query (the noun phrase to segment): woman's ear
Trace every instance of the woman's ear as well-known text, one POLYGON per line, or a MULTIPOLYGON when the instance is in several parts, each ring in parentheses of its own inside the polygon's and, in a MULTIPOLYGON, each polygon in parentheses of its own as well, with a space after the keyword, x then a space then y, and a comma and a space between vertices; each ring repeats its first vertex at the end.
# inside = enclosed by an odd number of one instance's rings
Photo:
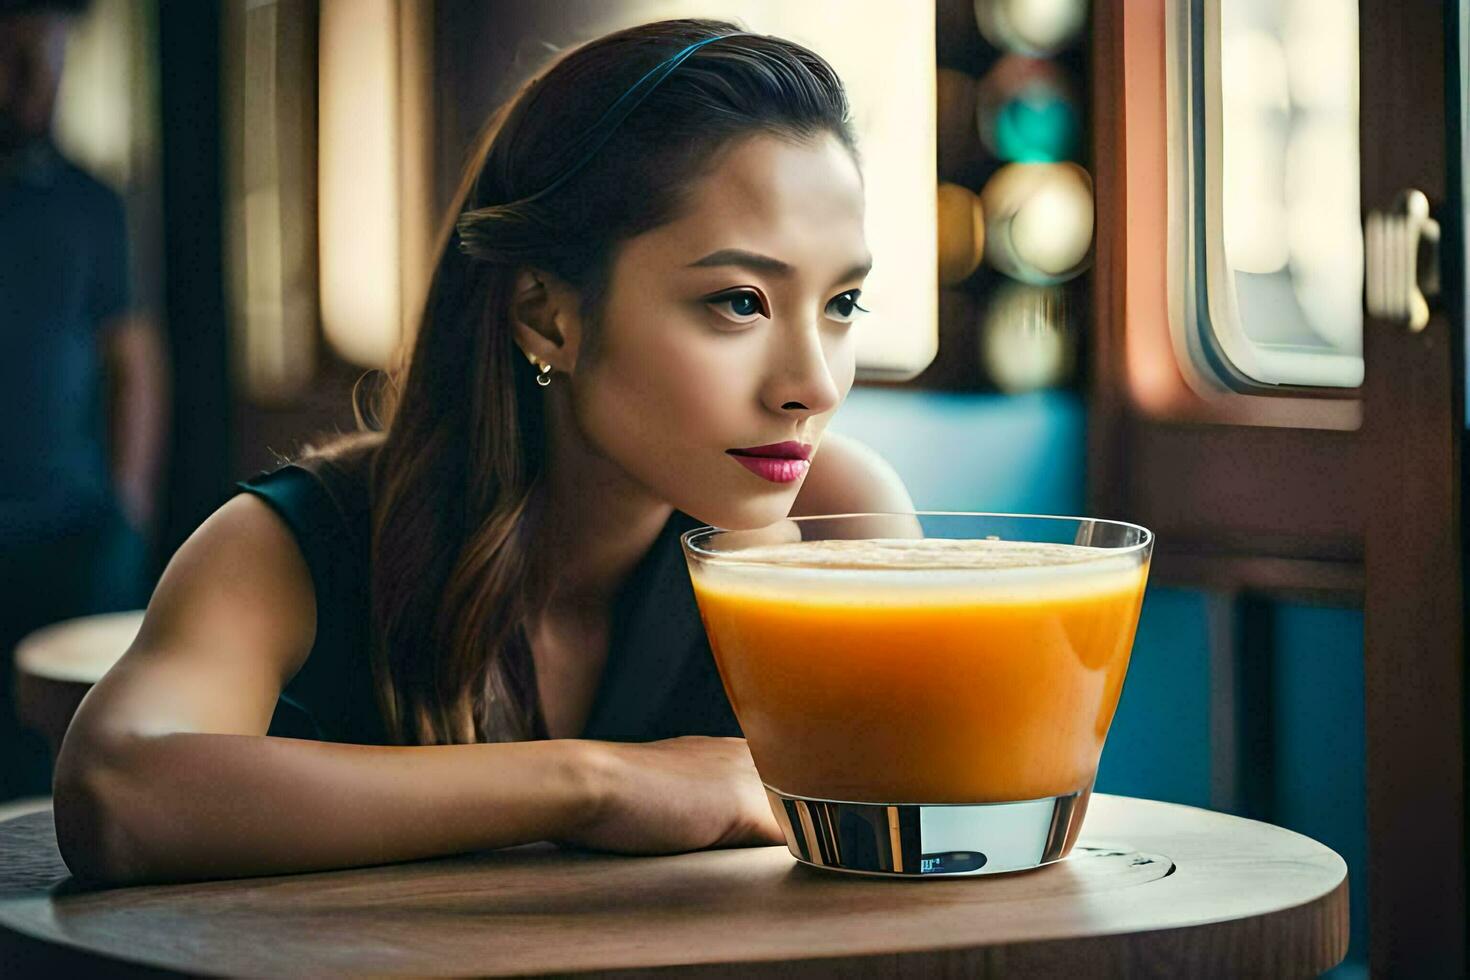
POLYGON ((576 292, 549 273, 527 268, 518 273, 510 308, 510 316, 517 343, 526 354, 551 364, 554 370, 570 374, 575 365, 581 330, 576 292))

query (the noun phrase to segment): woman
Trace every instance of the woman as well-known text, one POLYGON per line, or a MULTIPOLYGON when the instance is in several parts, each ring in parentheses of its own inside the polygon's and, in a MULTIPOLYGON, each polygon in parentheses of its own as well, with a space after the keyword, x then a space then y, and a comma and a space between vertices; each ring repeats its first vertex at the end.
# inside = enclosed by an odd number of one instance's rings
POLYGON ((912 509, 901 482, 871 450, 822 434, 854 379, 852 324, 868 265, 861 180, 842 87, 827 62, 801 46, 710 20, 674 20, 617 32, 566 53, 497 114, 466 175, 407 365, 388 388, 380 430, 356 435, 246 483, 182 545, 163 574, 135 644, 81 704, 58 758, 54 807, 60 851, 77 877, 111 883, 279 873, 388 862, 541 840, 642 854, 781 842, 780 835, 704 642, 677 537, 691 526, 762 527, 795 513, 912 509))

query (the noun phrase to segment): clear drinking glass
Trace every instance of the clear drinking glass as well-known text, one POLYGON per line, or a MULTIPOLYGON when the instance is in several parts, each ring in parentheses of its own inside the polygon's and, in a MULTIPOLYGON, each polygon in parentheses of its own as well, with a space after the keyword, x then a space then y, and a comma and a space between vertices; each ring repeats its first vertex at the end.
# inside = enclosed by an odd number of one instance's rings
POLYGON ((1146 583, 1153 535, 1135 524, 1085 518, 971 513, 915 512, 798 517, 750 532, 701 527, 680 537, 699 608, 721 678, 791 852, 801 862, 844 871, 908 876, 985 874, 1037 867, 1066 857, 1082 824, 1104 742, 1123 685, 1146 583))

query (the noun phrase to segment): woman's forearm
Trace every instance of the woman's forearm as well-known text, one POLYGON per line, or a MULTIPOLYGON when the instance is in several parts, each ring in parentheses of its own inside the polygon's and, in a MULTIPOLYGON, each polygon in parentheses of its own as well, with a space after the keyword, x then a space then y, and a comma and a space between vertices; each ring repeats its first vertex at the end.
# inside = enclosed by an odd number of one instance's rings
MULTIPOLYGON (((138 737, 97 754, 99 760, 78 766, 75 759, 59 759, 55 806, 58 841, 67 864, 78 877, 114 884, 247 876, 368 865, 559 838, 595 816, 601 788, 592 764, 594 743, 560 740, 442 746, 367 746, 252 735, 177 733, 138 737)), ((85 746, 65 747, 83 754, 85 746)))

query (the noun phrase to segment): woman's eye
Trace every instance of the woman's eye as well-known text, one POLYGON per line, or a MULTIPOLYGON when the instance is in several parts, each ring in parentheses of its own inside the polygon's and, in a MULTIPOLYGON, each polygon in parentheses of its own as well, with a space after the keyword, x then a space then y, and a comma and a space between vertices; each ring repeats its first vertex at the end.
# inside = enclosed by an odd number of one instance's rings
POLYGON ((857 300, 861 294, 861 290, 854 289, 843 293, 834 298, 828 305, 829 312, 835 311, 835 318, 843 322, 852 322, 856 317, 855 312, 867 313, 871 311, 858 305, 857 300))
POLYGON ((759 294, 748 289, 719 296, 706 300, 707 304, 719 311, 727 318, 738 323, 750 323, 758 316, 768 316, 759 294))

